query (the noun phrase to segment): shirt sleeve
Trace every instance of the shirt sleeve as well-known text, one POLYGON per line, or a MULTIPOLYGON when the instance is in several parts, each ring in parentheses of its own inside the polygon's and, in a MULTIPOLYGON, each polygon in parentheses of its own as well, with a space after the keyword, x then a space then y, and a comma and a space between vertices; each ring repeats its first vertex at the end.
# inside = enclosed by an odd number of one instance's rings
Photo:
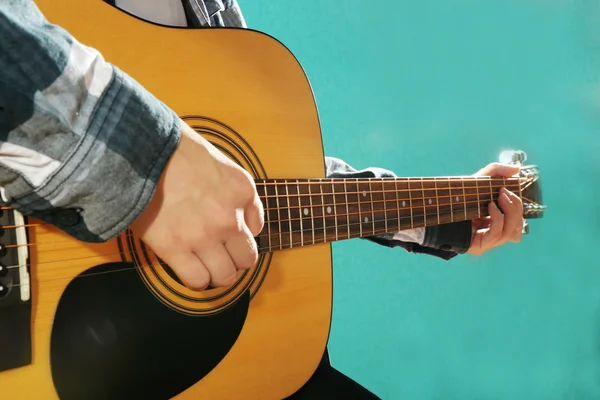
POLYGON ((31 0, 7 0, 0 2, 0 150, 0 193, 3 201, 23 213, 50 223, 82 241, 96 242, 108 240, 126 229, 145 208, 153 195, 158 181, 180 138, 180 120, 174 112, 144 89, 139 83, 103 59, 99 52, 80 43, 63 29, 48 22, 31 0))
MULTIPOLYGON (((390 247, 402 247, 407 251, 413 253, 429 254, 443 259, 448 260, 459 254, 465 253, 470 245, 472 234, 472 224, 470 220, 424 228, 418 228, 364 238, 378 244, 390 247)), ((341 159, 333 157, 325 157, 326 176, 330 178, 374 178, 397 177, 394 172, 377 167, 372 167, 361 170, 357 170, 341 159)))

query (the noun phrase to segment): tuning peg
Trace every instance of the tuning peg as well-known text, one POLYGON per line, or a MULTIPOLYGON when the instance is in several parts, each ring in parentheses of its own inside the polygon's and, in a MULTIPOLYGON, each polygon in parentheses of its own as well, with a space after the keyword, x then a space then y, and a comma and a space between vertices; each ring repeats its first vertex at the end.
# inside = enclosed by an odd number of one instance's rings
POLYGON ((501 152, 499 157, 499 161, 504 164, 509 164, 522 166, 527 159, 527 155, 524 151, 520 150, 507 150, 502 152, 501 152))

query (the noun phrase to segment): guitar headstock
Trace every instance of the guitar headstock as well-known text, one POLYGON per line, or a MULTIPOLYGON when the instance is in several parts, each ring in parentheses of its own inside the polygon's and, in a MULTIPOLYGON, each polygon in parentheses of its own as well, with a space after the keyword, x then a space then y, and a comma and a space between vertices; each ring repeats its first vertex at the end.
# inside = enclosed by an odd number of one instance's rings
MULTIPOLYGON (((527 154, 523 151, 520 150, 516 151, 506 151, 500 154, 500 162, 521 166, 519 174, 520 182, 520 193, 523 204, 523 217, 526 219, 542 218, 546 207, 543 203, 543 199, 539 169, 536 165, 523 166, 523 162, 527 160, 527 154)), ((524 234, 529 232, 529 224, 525 221, 523 229, 524 234)))
POLYGON ((519 174, 520 178, 520 188, 523 205, 524 218, 529 219, 538 218, 542 218, 546 207, 543 204, 543 200, 540 176, 537 166, 527 166, 521 167, 521 170, 519 174))

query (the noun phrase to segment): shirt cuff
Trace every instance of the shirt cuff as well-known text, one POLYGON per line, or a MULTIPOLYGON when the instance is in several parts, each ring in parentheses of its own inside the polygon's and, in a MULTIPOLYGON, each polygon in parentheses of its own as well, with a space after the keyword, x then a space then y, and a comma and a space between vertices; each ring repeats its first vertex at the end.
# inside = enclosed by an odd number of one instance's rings
POLYGON ((472 238, 472 221, 462 221, 453 223, 440 225, 427 228, 422 246, 429 248, 452 252, 458 254, 463 254, 467 252, 470 247, 472 238))

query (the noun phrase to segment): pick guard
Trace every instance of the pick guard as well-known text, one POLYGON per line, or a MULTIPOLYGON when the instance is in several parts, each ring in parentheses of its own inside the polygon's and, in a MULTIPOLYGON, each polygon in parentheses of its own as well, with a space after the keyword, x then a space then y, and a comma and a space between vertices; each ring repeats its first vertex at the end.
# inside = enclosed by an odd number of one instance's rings
POLYGON ((230 350, 241 332, 248 312, 249 297, 246 292, 238 302, 221 313, 207 317, 190 316, 176 312, 162 304, 147 290, 136 269, 127 263, 112 263, 89 269, 70 282, 59 301, 51 336, 51 366, 53 379, 58 396, 62 399, 169 399, 182 392, 200 380, 216 366, 230 350))

